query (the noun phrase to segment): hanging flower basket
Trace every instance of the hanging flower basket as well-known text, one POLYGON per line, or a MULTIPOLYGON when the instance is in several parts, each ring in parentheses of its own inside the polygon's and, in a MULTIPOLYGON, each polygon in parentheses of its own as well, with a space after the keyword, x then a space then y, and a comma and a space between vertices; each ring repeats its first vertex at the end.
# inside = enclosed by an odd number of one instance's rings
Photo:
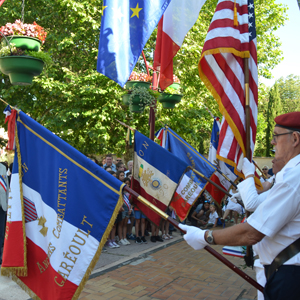
POLYGON ((130 111, 134 113, 142 113, 144 111, 145 107, 145 105, 139 96, 135 95, 137 96, 132 97, 131 102, 129 105, 130 111))
POLYGON ((7 39, 11 45, 13 43, 16 48, 20 48, 23 50, 37 51, 36 52, 40 51, 40 47, 42 42, 39 39, 31 37, 23 36, 8 36, 7 39))
POLYGON ((175 108, 175 104, 180 102, 183 95, 175 94, 162 93, 158 98, 158 100, 161 104, 162 103, 163 108, 166 108, 171 109, 175 108))
POLYGON ((1 42, 0 55, 0 71, 9 76, 10 80, 13 85, 28 85, 32 84, 33 77, 40 75, 43 69, 44 63, 51 64, 52 62, 50 55, 40 50, 41 46, 45 41, 47 34, 42 27, 35 23, 31 24, 23 24, 20 20, 16 20, 14 24, 8 23, 0 28, 0 38, 1 42))
POLYGON ((126 85, 125 86, 126 89, 128 89, 136 87, 146 87, 144 88, 149 89, 151 84, 150 82, 136 81, 127 81, 126 85))
POLYGON ((152 78, 152 76, 146 75, 148 74, 142 72, 140 73, 133 71, 130 76, 125 86, 126 89, 130 89, 138 87, 143 87, 147 89, 149 89, 151 84, 152 78))
POLYGON ((32 84, 33 77, 40 75, 43 69, 44 64, 43 60, 28 56, 5 56, 0 58, 0 71, 6 75, 8 75, 12 85, 21 85, 23 86, 32 84))

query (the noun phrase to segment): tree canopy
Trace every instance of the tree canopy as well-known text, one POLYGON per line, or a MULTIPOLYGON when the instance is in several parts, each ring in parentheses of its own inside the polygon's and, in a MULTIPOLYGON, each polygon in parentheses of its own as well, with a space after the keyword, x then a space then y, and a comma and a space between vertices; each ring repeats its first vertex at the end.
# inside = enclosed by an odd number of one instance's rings
MULTIPOLYGON (((128 108, 122 104, 120 98, 123 91, 116 83, 96 71, 99 36, 103 0, 86 0, 78 1, 70 0, 52 1, 31 0, 25 3, 24 23, 31 23, 35 21, 49 32, 43 50, 51 55, 54 64, 47 67, 40 76, 35 78, 31 86, 12 86, 7 76, 1 73, 0 97, 10 104, 19 108, 84 154, 102 154, 110 152, 122 155, 125 151, 126 129, 115 120, 120 120, 139 130, 142 134, 149 135, 148 119, 149 115, 149 107, 141 114, 130 114, 128 108)), ((165 110, 158 104, 155 129, 161 128, 162 123, 168 125, 198 150, 207 152, 213 120, 205 108, 208 107, 213 114, 220 116, 217 104, 200 79, 197 67, 208 28, 218 0, 207 0, 196 23, 188 33, 182 46, 174 61, 174 73, 180 78, 184 93, 184 99, 172 110, 165 110)), ((260 76, 270 77, 272 68, 282 60, 279 40, 275 35, 275 31, 284 24, 286 17, 286 8, 273 0, 267 1, 255 0, 258 49, 258 68, 260 76)), ((21 2, 17 5, 15 1, 6 0, 0 9, 1 25, 21 18, 21 2)), ((144 50, 148 62, 152 66, 156 35, 156 30, 149 40, 144 50)), ((264 89, 260 88, 260 103, 264 94, 264 89)), ((142 61, 135 68, 143 67, 142 61)), ((4 123, 4 114, 0 121, 4 123)), ((6 105, 2 104, 2 111, 6 105)))

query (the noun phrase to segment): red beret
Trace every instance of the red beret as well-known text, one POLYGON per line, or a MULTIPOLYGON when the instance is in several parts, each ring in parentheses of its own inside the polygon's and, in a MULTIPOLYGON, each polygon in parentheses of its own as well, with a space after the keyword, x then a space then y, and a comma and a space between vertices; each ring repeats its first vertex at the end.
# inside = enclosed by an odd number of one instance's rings
POLYGON ((283 128, 288 129, 295 131, 299 131, 300 129, 300 112, 291 112, 289 113, 283 114, 275 118, 276 125, 274 126, 278 126, 283 128))

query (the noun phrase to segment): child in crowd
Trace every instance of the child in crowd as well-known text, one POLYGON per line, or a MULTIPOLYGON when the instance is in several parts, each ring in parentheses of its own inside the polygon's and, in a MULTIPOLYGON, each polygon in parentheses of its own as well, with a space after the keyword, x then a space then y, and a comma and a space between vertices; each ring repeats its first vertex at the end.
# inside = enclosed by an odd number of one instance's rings
POLYGON ((213 228, 217 226, 217 222, 219 217, 218 216, 217 211, 216 213, 216 208, 214 203, 211 203, 210 206, 210 212, 208 221, 205 227, 203 228, 208 228, 212 227, 213 228))
POLYGON ((125 177, 124 172, 125 171, 117 171, 116 174, 116 178, 120 180, 121 181, 123 181, 125 177))

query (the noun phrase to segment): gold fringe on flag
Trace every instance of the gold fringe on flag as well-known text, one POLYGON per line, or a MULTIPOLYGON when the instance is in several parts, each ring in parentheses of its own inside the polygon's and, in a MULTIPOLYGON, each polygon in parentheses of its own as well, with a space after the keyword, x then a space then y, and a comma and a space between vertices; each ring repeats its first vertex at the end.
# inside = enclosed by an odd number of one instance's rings
POLYGON ((237 27, 239 25, 238 20, 237 11, 236 4, 236 0, 235 0, 234 5, 234 26, 237 27))

